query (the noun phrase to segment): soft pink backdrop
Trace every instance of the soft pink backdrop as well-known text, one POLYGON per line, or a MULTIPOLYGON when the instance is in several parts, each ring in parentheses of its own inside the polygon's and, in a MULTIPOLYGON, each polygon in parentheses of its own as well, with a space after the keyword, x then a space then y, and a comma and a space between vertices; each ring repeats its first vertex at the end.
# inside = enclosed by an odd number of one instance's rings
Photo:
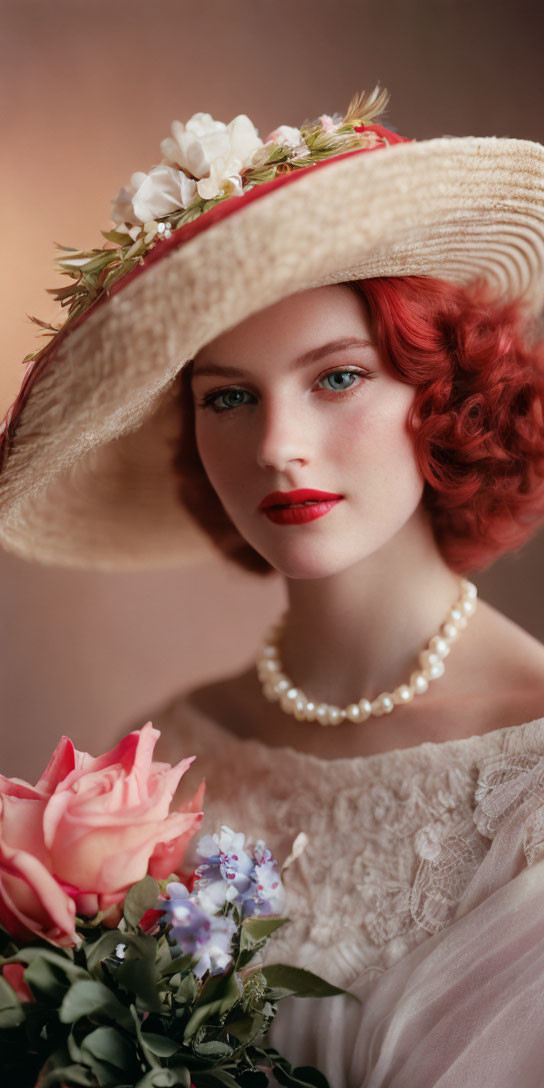
MULTIPOLYGON (((421 138, 445 133, 514 135, 544 141, 541 7, 532 0, 506 4, 503 0, 335 0, 202 0, 198 3, 169 0, 48 0, 0 0, 0 99, 2 106, 1 232, 2 362, 0 369, 0 416, 6 411, 20 384, 23 357, 42 343, 25 314, 56 322, 63 316, 44 289, 63 282, 53 268, 54 242, 84 247, 102 244, 100 230, 109 228, 110 199, 135 169, 148 169, 160 160, 159 145, 174 118, 185 120, 200 110, 226 122, 246 111, 264 137, 273 127, 344 109, 354 93, 379 81, 391 91, 390 119, 403 134, 421 138)), ((0 554, 1 612, 2 771, 33 778, 62 731, 95 752, 125 725, 144 724, 149 708, 185 686, 236 668, 253 657, 257 638, 284 601, 278 579, 265 583, 217 561, 188 571, 109 575, 32 565, 5 553, 0 554)), ((543 640, 543 533, 520 554, 497 564, 477 580, 481 594, 543 640)))

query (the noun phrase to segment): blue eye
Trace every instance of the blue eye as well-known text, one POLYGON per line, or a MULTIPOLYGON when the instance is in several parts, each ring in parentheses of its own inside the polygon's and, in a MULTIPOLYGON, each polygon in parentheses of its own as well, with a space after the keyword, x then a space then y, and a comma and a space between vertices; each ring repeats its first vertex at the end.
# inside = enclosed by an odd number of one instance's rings
MULTIPOLYGON (((321 380, 323 381, 331 379, 336 379, 337 377, 353 379, 359 376, 358 372, 349 370, 336 370, 324 376, 321 380)), ((353 383, 351 379, 348 385, 344 384, 343 385, 333 384, 330 388, 339 391, 350 388, 353 383)))
POLYGON ((233 388, 212 395, 210 399, 214 407, 219 411, 238 407, 245 402, 241 399, 248 394, 244 390, 233 388), (217 407, 217 402, 220 397, 225 398, 222 407, 217 407))
MULTIPOLYGON (((202 400, 199 406, 203 408, 211 407, 214 412, 218 413, 232 410, 255 401, 254 395, 243 389, 233 387, 222 390, 208 393, 202 400), (244 400, 243 397, 249 397, 249 400, 244 400)), ((330 380, 334 383, 328 386, 328 392, 349 392, 356 383, 356 379, 360 379, 371 376, 365 372, 358 370, 338 369, 320 377, 319 383, 330 380), (340 382, 336 381, 340 377, 340 382)))

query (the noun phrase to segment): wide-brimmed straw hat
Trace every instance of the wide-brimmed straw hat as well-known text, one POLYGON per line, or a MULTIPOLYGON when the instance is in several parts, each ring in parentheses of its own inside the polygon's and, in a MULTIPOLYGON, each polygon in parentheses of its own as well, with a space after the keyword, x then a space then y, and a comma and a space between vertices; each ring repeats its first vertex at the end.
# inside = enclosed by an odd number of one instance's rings
POLYGON ((179 372, 205 344, 254 313, 302 289, 375 276, 428 275, 463 284, 484 278, 500 299, 520 299, 529 324, 539 317, 544 296, 544 147, 531 141, 491 137, 443 137, 420 141, 405 139, 376 121, 386 102, 385 93, 377 91, 355 98, 344 117, 324 115, 299 129, 282 125, 263 142, 245 114, 226 125, 196 113, 186 125, 173 121, 170 137, 161 142, 162 162, 147 173, 137 172, 113 199, 112 224, 102 248, 84 252, 65 248, 56 262, 72 282, 51 292, 69 312, 61 328, 44 327, 51 338, 43 349, 27 357, 23 385, 2 426, 0 458, 0 543, 8 550, 39 561, 113 570, 182 564, 213 553, 213 545, 182 504, 171 461, 180 431, 179 372))

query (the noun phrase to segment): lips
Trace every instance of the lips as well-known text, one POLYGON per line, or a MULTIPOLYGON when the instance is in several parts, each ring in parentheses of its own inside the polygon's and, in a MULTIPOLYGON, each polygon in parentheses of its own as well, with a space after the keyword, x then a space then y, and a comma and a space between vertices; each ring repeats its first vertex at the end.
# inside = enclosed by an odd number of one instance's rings
POLYGON ((288 492, 272 492, 263 499, 259 505, 259 510, 266 510, 270 508, 281 509, 295 507, 306 504, 328 502, 341 499, 342 495, 313 489, 298 489, 288 492))

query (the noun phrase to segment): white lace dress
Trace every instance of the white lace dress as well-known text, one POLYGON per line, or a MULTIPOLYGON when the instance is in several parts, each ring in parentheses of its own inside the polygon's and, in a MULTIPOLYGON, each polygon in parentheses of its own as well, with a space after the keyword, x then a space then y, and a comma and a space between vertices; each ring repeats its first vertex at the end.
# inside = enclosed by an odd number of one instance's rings
POLYGON ((268 1040, 296 1064, 315 1064, 324 1071, 333 1088, 462 1088, 465 1084, 481 1088, 542 1088, 544 1074, 544 718, 488 734, 355 758, 330 760, 237 737, 179 697, 153 716, 153 724, 163 732, 171 761, 194 754, 197 758, 184 779, 184 793, 192 794, 203 776, 207 779, 203 831, 217 830, 222 823, 266 842, 281 863, 301 830, 310 838, 304 853, 284 874, 290 921, 268 944, 265 961, 290 963, 312 970, 361 998, 292 999, 282 1002, 268 1040))

